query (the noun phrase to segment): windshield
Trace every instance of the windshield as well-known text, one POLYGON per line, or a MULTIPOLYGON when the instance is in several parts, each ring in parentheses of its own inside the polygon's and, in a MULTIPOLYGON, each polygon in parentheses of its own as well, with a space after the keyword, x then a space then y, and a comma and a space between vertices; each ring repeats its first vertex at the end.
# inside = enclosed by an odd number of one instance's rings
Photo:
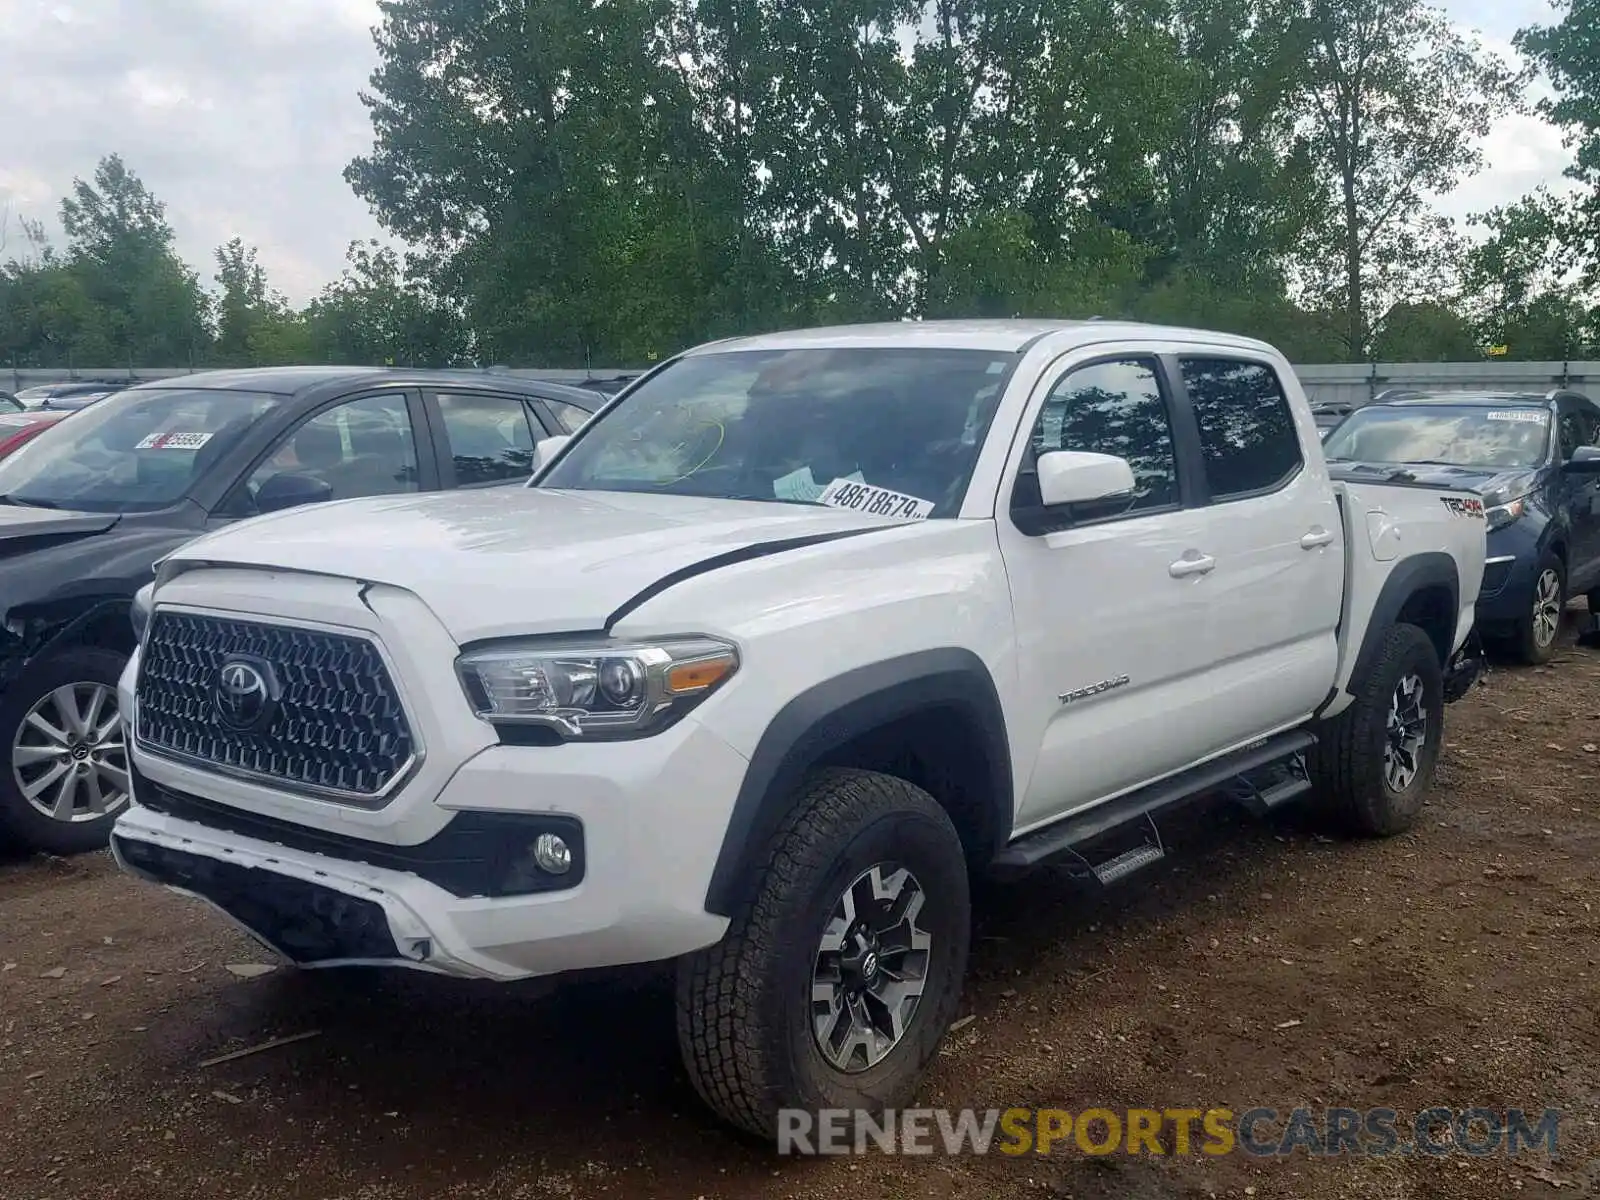
POLYGON ((1392 464, 1437 463, 1467 468, 1500 469, 1533 467, 1542 461, 1546 453, 1550 418, 1547 410, 1526 407, 1498 409, 1482 406, 1432 406, 1424 407, 1357 409, 1324 440, 1324 453, 1329 460, 1392 464))
POLYGON ((958 510, 1015 354, 957 349, 821 348, 779 351, 734 351, 684 358, 639 386, 606 415, 589 424, 539 486, 556 489, 621 491, 827 505, 911 518, 951 518, 958 510))
POLYGON ((19 413, 25 411, 23 404, 11 396, 0 392, 0 413, 19 413))
POLYGON ((165 507, 183 498, 195 480, 252 425, 284 399, 280 396, 245 392, 166 389, 123 391, 50 426, 0 462, 0 502, 91 511, 141 511, 165 507))

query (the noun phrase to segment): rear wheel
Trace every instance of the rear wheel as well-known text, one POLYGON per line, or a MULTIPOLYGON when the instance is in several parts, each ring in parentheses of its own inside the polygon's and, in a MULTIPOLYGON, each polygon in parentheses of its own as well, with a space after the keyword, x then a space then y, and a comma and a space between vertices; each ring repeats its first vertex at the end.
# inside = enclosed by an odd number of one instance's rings
POLYGON ((1432 640, 1417 626, 1401 623, 1388 631, 1368 675, 1355 689, 1356 701, 1318 730, 1318 742, 1307 759, 1311 777, 1327 809, 1345 831, 1368 836, 1392 836, 1411 828, 1419 814, 1433 780, 1443 734, 1443 675, 1432 640))
POLYGON ((0 775, 0 830, 28 848, 64 856, 106 847, 112 824, 129 803, 129 773, 125 729, 118 706, 117 684, 127 659, 119 653, 92 647, 76 647, 42 658, 26 668, 0 699, 0 735, 10 760, 0 775))
POLYGON ((914 1093, 956 1012, 970 940, 970 896, 964 850, 946 812, 925 792, 901 779, 862 770, 820 771, 805 785, 759 861, 764 865, 721 942, 681 961, 677 986, 679 1039, 688 1071, 699 1094, 722 1118, 754 1135, 774 1137, 781 1109, 843 1108, 876 1112, 903 1105, 914 1093))

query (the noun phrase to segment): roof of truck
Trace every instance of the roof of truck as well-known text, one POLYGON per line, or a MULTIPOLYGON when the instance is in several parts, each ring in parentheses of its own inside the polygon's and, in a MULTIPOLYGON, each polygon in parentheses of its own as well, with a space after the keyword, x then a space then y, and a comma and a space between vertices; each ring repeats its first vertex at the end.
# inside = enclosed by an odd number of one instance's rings
POLYGON ((942 349, 970 349, 1009 353, 1021 352, 1040 339, 1051 334, 1076 333, 1083 344, 1111 341, 1151 341, 1196 340, 1215 345, 1272 352, 1265 343, 1231 334, 1118 320, 989 319, 909 321, 832 326, 784 331, 724 340, 695 348, 691 354, 755 350, 891 347, 942 349))

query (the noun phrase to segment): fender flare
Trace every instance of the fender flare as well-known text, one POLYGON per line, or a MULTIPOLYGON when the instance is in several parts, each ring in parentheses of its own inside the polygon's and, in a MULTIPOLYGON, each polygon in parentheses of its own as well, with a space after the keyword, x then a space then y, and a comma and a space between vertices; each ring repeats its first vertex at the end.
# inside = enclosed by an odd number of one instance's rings
POLYGON ((996 685, 985 663, 969 649, 948 648, 922 651, 856 668, 809 688, 786 703, 771 720, 756 745, 731 812, 707 890, 706 911, 731 917, 748 867, 808 769, 828 753, 883 725, 930 709, 952 709, 972 724, 989 751, 979 851, 986 863, 1010 837, 1013 815, 1013 788, 1009 741, 996 685))
MULTIPOLYGON (((1431 551, 1411 556, 1400 562, 1385 581, 1375 603, 1347 685, 1370 671, 1388 631, 1395 625, 1402 610, 1412 596, 1426 587, 1445 587, 1450 597, 1450 629, 1445 642, 1453 642, 1460 606, 1459 572, 1454 559, 1445 552, 1431 551)), ((1453 644, 1436 645, 1442 668, 1449 663, 1453 644)))

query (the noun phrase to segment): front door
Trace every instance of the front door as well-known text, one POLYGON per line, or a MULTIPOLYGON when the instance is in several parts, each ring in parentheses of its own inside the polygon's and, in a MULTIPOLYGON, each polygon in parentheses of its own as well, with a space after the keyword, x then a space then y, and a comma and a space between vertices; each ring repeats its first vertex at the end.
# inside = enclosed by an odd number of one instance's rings
POLYGON ((1201 561, 1208 548, 1210 514, 1185 503, 1186 484, 1174 433, 1171 389, 1160 359, 1140 349, 1068 364, 1046 377, 1033 401, 1032 440, 1010 490, 1011 510, 998 513, 997 527, 1016 614, 1019 694, 1017 746, 1038 748, 1031 774, 1019 782, 1017 834, 1182 768, 1216 742, 1219 724, 1202 679, 1211 656, 1203 631, 1212 588, 1201 561), (1044 526, 1018 527, 1016 514, 1040 510, 1032 457, 1051 450, 1095 451, 1125 457, 1134 468, 1136 495, 1113 511, 1062 514, 1044 526))

